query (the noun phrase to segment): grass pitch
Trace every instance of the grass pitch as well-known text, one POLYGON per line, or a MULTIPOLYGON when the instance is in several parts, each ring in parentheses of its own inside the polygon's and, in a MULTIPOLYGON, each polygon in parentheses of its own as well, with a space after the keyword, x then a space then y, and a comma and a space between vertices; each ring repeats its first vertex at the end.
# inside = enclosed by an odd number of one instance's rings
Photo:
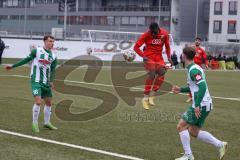
MULTIPOLYGON (((53 114, 52 121, 60 130, 54 131, 44 130, 40 124, 40 134, 33 134, 31 130, 32 112, 33 99, 31 94, 29 78, 14 76, 11 75, 18 75, 29 76, 29 67, 21 67, 6 73, 1 67, 0 72, 0 129, 44 138, 103 150, 116 153, 152 160, 172 160, 180 155, 183 151, 176 129, 179 115, 185 111, 189 105, 185 101, 187 97, 182 95, 165 94, 156 98, 156 106, 152 107, 150 111, 145 111, 141 105, 141 99, 138 97, 136 106, 129 106, 119 97, 114 89, 111 85, 110 70, 106 68, 102 70, 94 83, 107 85, 94 85, 79 83, 73 83, 73 85, 89 87, 90 88, 108 92, 118 97, 119 101, 117 108, 105 115, 89 121, 81 122, 73 122, 63 121, 53 114)), ((207 76, 208 85, 212 96, 219 97, 238 98, 238 100, 227 100, 219 98, 213 98, 214 109, 208 117, 203 129, 210 132, 220 139, 229 142, 229 149, 225 158, 227 160, 239 160, 240 155, 240 151, 239 147, 240 143, 240 92, 239 88, 240 84, 240 72, 208 71, 207 76)), ((41 142, 0 133, 0 160, 7 160, 100 160, 116 160, 121 158, 114 157, 92 152, 41 142)), ((101 101, 97 99, 89 97, 70 95, 54 92, 54 105, 64 99, 69 99, 74 101, 71 107, 71 112, 76 113, 94 109, 101 101)), ((218 153, 214 147, 192 138, 191 145, 196 160, 218 159, 218 153)), ((166 78, 167 81, 178 85, 186 85, 186 75, 185 71, 168 71, 166 78)), ((78 69, 70 74, 67 79, 73 81, 82 82, 85 71, 84 69, 78 69)), ((43 120, 42 108, 39 123, 42 124, 43 120)), ((111 103, 111 98, 108 102, 111 103)))

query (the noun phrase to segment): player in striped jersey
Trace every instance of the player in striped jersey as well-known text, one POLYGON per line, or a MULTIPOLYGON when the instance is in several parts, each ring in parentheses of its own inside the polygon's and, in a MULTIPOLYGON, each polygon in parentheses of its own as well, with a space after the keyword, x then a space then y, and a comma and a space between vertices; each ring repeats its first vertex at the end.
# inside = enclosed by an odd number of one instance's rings
POLYGON ((55 54, 51 51, 54 45, 54 37, 50 36, 51 35, 46 35, 43 39, 44 43, 44 47, 39 47, 35 49, 33 49, 29 55, 25 58, 16 63, 11 66, 5 66, 6 70, 10 70, 28 63, 32 60, 31 69, 31 82, 32 94, 34 97, 34 104, 32 109, 33 117, 32 128, 33 132, 39 132, 38 119, 38 118, 40 111, 40 107, 42 99, 43 99, 45 103, 44 110, 44 127, 49 129, 52 130, 56 130, 57 128, 51 124, 50 119, 51 114, 52 98, 52 88, 54 88, 53 82, 55 75, 55 70, 57 63, 57 59, 55 54))
POLYGON ((190 135, 198 139, 211 144, 218 148, 219 152, 219 159, 222 160, 226 152, 227 142, 220 141, 208 132, 201 130, 202 127, 207 117, 212 109, 212 99, 210 95, 206 81, 205 75, 203 69, 199 65, 195 64, 193 60, 196 52, 194 48, 186 47, 183 51, 184 60, 187 66, 188 80, 188 87, 181 88, 175 85, 172 90, 175 94, 182 92, 191 92, 193 97, 192 104, 188 109, 182 116, 177 127, 180 137, 185 153, 182 157, 175 159, 176 160, 194 160, 194 158, 190 146, 190 135))

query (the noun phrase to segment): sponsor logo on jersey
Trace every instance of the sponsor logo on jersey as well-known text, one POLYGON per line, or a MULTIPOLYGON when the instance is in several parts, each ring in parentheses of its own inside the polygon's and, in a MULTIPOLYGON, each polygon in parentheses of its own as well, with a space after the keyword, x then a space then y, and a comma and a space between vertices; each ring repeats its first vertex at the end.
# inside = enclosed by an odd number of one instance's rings
POLYGON ((202 80, 202 76, 200 74, 196 74, 195 77, 197 81, 198 81, 202 80))
POLYGON ((162 39, 153 39, 152 42, 152 44, 162 44, 162 39))
POLYGON ((39 63, 43 64, 44 65, 49 65, 51 62, 45 59, 39 59, 39 63))

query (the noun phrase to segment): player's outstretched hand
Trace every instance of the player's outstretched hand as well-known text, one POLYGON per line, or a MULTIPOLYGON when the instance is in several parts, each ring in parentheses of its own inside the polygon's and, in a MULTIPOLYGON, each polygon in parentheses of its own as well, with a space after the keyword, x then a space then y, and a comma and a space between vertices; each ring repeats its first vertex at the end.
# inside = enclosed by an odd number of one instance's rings
POLYGON ((201 112, 200 107, 196 107, 195 110, 195 115, 197 118, 198 120, 201 116, 201 112))
POLYGON ((172 91, 175 95, 176 94, 180 93, 180 89, 181 90, 179 86, 174 86, 172 87, 172 91))
POLYGON ((209 68, 208 64, 207 66, 206 64, 206 70, 210 69, 209 68))
POLYGON ((8 71, 12 69, 12 66, 5 66, 5 70, 8 71))
POLYGON ((53 90, 55 90, 55 86, 53 82, 50 82, 50 85, 53 90))
POLYGON ((147 62, 148 60, 148 58, 147 57, 143 57, 143 62, 147 62))
POLYGON ((168 58, 168 60, 172 67, 174 65, 173 62, 171 58, 168 58))

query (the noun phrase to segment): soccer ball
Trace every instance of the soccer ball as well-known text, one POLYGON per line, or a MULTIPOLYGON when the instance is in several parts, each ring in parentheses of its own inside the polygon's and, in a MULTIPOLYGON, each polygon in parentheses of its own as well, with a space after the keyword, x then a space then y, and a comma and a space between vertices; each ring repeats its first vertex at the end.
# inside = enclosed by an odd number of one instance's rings
POLYGON ((126 50, 128 51, 124 51, 123 54, 124 59, 128 62, 130 62, 134 61, 135 57, 136 59, 136 55, 135 51, 131 50, 126 50))

